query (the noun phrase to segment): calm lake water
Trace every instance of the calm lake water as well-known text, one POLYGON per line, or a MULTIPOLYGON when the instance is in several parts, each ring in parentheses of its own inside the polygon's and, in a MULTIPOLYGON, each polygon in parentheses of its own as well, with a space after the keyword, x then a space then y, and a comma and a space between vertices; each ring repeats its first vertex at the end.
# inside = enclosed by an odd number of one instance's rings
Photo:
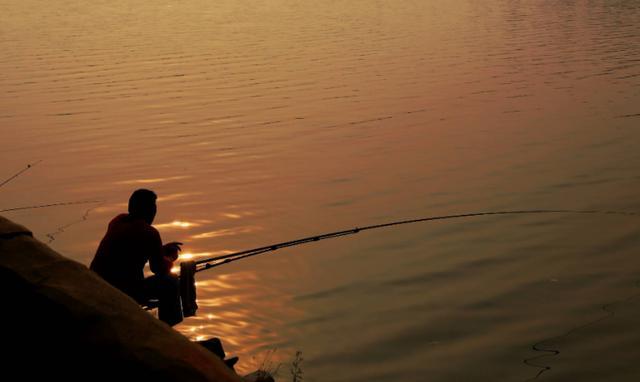
MULTIPOLYGON (((319 0, 53 1, 0 1, 0 179, 6 179, 32 162, 43 161, 0 189, 0 209, 63 202, 99 200, 95 203, 5 212, 1 214, 30 227, 39 239, 78 261, 88 265, 111 217, 125 210, 128 195, 138 187, 153 188, 160 196, 156 224, 165 241, 183 240, 187 257, 200 258, 336 230, 408 218, 482 211, 549 208, 640 211, 640 1, 319 0)), ((281 364, 280 380, 291 380, 288 367, 297 350, 302 351, 305 381, 527 381, 549 366, 538 379, 566 381, 637 380, 640 307, 640 217, 557 214, 502 216, 434 222, 375 231, 288 249, 231 264, 198 274, 200 312, 176 328, 192 338, 222 337, 230 353, 240 356, 240 371, 281 364)))

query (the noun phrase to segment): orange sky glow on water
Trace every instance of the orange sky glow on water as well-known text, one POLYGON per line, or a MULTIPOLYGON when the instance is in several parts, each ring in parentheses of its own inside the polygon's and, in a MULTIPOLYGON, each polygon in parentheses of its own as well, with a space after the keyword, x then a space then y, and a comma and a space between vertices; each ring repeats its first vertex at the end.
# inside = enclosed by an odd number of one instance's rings
MULTIPOLYGON (((80 263, 89 264, 111 218, 126 210, 128 196, 137 188, 151 188, 159 195, 155 225, 165 242, 184 241, 183 259, 197 260, 317 234, 402 219, 471 212, 519 209, 598 209, 640 212, 640 129, 640 3, 632 1, 427 1, 325 0, 309 2, 282 0, 93 1, 63 0, 53 2, 0 0, 0 180, 4 180, 34 162, 38 164, 0 188, 0 210, 61 202, 100 201, 1 213, 30 228, 39 239, 80 263)), ((405 226, 286 249, 197 273, 199 312, 175 328, 193 340, 220 336, 230 355, 240 355, 239 370, 249 372, 267 361, 287 368, 298 349, 304 356, 305 381, 394 381, 427 374, 430 381, 473 380, 530 380, 540 371, 523 361, 536 356, 531 345, 548 338, 564 352, 541 363, 551 367, 543 376, 557 380, 631 380, 622 367, 633 353, 621 333, 637 341, 633 323, 636 301, 615 306, 616 317, 567 336, 560 335, 602 316, 602 305, 633 295, 637 276, 638 223, 627 217, 554 216, 491 217, 405 226)))

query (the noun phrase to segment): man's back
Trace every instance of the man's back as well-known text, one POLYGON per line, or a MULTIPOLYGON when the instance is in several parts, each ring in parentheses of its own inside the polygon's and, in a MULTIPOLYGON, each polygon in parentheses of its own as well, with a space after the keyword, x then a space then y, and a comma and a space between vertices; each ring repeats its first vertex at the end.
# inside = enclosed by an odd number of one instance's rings
POLYGON ((154 263, 162 258, 163 251, 161 239, 157 230, 140 218, 134 218, 127 214, 122 214, 115 217, 110 223, 107 231, 98 248, 90 268, 111 284, 129 295, 142 304, 145 299, 143 286, 144 274, 143 269, 148 260, 154 263))

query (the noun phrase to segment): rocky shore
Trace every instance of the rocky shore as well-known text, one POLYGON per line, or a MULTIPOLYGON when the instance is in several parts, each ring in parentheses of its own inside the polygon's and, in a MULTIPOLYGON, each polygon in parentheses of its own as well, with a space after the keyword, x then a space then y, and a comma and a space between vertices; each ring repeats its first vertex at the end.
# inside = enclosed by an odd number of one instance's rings
POLYGON ((34 238, 29 230, 0 216, 0 287, 3 305, 0 312, 4 355, 0 357, 4 377, 14 380, 28 381, 38 379, 104 381, 195 381, 240 382, 245 381, 230 369, 216 356, 141 309, 136 302, 98 277, 85 266, 62 256, 34 238))

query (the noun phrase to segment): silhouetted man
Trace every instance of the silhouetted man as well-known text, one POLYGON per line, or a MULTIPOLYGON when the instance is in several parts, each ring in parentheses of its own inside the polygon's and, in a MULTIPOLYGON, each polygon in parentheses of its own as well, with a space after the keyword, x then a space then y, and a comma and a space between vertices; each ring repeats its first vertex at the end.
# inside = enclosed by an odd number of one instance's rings
POLYGON ((130 196, 128 207, 128 214, 119 214, 109 224, 108 229, 98 248, 90 268, 111 284, 133 298, 140 304, 145 304, 151 299, 159 299, 159 319, 173 326, 183 320, 178 278, 170 272, 173 263, 177 258, 181 243, 174 242, 163 245, 158 231, 151 226, 156 214, 156 195, 152 190, 138 189, 130 196), (143 270, 147 260, 154 275, 145 279, 143 270))

